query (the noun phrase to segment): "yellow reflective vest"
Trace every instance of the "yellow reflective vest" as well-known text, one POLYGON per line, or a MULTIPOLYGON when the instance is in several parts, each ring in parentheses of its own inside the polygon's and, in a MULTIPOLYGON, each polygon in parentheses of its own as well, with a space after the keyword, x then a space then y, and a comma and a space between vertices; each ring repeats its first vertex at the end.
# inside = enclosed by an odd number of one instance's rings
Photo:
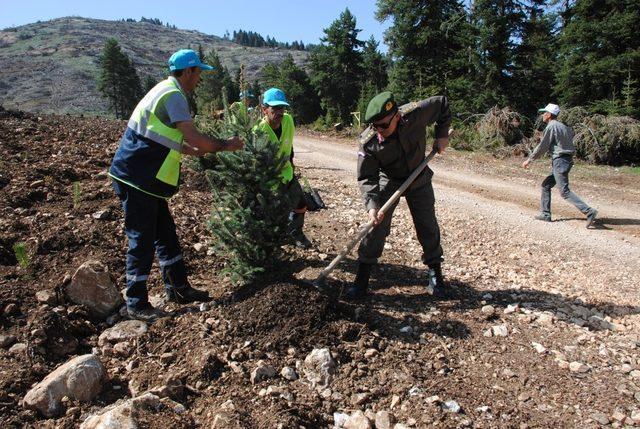
POLYGON ((170 77, 153 87, 138 104, 132 114, 111 165, 109 175, 113 178, 151 195, 162 198, 168 198, 177 192, 179 184, 182 146, 184 136, 179 129, 165 125, 156 114, 158 107, 165 97, 173 93, 177 93, 186 98, 175 78, 170 77))
POLYGON ((264 131, 272 142, 281 144, 278 154, 286 159, 286 162, 282 170, 281 175, 283 183, 288 183, 293 179, 294 171, 291 161, 291 156, 293 149, 293 139, 295 131, 295 128, 292 116, 286 112, 283 116, 281 125, 282 129, 281 135, 279 139, 276 135, 266 119, 262 119, 258 126, 263 131, 264 131))

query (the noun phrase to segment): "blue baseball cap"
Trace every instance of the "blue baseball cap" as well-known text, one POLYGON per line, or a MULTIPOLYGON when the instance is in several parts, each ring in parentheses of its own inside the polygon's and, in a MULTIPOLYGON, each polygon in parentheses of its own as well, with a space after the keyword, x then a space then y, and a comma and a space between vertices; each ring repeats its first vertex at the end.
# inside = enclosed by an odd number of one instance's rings
POLYGON ((168 61, 170 71, 175 71, 197 66, 203 70, 213 70, 214 67, 202 63, 198 55, 194 50, 186 49, 182 49, 172 54, 168 61))
POLYGON ((263 104, 271 106, 290 106, 286 99, 285 93, 281 90, 277 88, 271 88, 265 92, 263 98, 263 104))

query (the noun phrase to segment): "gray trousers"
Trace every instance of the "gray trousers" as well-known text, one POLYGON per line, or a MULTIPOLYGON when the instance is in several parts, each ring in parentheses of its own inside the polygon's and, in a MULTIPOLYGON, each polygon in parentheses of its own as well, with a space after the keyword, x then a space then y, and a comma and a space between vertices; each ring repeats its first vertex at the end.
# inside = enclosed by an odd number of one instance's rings
POLYGON ((552 159, 552 171, 550 175, 545 178, 541 185, 541 213, 550 216, 551 214, 551 189, 557 184, 561 195, 565 200, 572 204, 585 215, 589 213, 592 209, 585 203, 574 193, 569 189, 569 173, 573 165, 572 156, 560 156, 552 159))
MULTIPOLYGON (((411 189, 404 194, 414 223, 418 239, 423 249, 422 261, 426 264, 434 264, 442 262, 443 251, 440 241, 440 232, 435 213, 435 199, 432 185, 430 181, 426 185, 415 189, 411 189)), ((382 254, 386 239, 390 232, 393 213, 398 204, 399 199, 386 211, 383 221, 369 232, 360 243, 358 252, 360 263, 375 264, 382 254)), ((382 192, 382 201, 386 202, 399 186, 385 186, 382 192)))

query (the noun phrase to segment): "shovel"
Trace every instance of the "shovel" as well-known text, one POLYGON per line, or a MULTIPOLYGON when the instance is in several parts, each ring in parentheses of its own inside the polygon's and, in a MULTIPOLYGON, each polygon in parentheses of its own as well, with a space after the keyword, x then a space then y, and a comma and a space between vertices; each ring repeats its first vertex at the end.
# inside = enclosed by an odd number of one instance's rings
MULTIPOLYGON (((371 220, 361 228, 359 232, 331 262, 326 268, 322 270, 318 276, 313 282, 314 287, 321 291, 325 291, 325 279, 345 257, 353 248, 359 242, 374 228, 374 221, 371 220)), ((404 182, 400 187, 386 202, 378 212, 384 214, 387 209, 396 202, 405 191, 425 168, 430 160, 436 155, 437 150, 433 149, 422 162, 404 182)))

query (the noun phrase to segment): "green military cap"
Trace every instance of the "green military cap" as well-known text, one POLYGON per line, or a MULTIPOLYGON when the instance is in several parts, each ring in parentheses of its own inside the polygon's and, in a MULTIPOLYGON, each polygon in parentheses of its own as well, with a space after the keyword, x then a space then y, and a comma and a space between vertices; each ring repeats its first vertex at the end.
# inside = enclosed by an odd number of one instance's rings
POLYGON ((397 105, 394 99, 393 93, 389 91, 385 91, 372 98, 367 107, 364 122, 367 123, 371 123, 380 120, 389 114, 397 110, 397 105))

